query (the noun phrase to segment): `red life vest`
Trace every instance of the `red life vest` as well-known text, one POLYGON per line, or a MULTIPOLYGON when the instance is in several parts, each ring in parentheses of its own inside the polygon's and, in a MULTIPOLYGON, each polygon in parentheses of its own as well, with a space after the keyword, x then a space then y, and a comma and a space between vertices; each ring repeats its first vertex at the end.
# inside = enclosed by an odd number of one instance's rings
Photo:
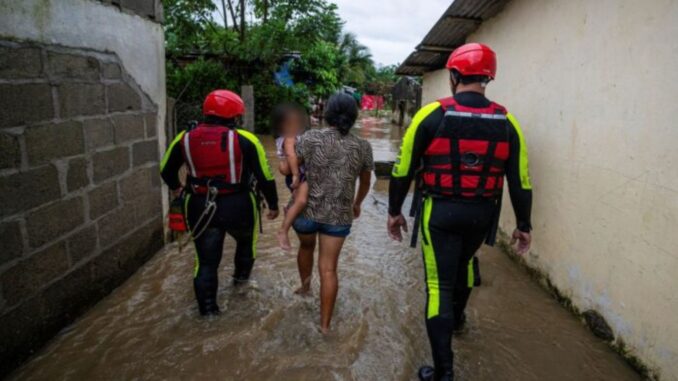
POLYGON ((509 156, 509 133, 510 123, 506 116, 507 110, 502 106, 492 102, 487 108, 471 108, 460 105, 452 98, 440 100, 445 115, 434 138, 423 154, 422 185, 428 193, 442 196, 466 198, 499 198, 502 194, 505 171, 505 163, 509 156))
POLYGON ((234 129, 222 126, 201 124, 191 131, 184 134, 181 144, 182 151, 189 170, 188 182, 194 194, 207 194, 209 186, 217 188, 220 194, 228 194, 237 192, 243 189, 241 178, 242 176, 243 157, 240 147, 238 134, 234 129))

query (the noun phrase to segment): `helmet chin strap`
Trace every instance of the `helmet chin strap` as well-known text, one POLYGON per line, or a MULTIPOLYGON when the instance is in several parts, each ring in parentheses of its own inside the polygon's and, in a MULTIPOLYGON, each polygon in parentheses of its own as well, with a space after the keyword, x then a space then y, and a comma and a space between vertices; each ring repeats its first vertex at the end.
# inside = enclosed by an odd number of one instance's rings
MULTIPOLYGON (((450 78, 451 88, 453 95, 456 95, 458 87, 461 82, 461 77, 458 72, 452 71, 451 70, 450 78)), ((485 81, 479 81, 481 88, 485 89, 491 80, 489 78, 485 81)))
POLYGON ((460 82, 459 76, 455 74, 457 73, 451 72, 451 80, 450 78, 452 94, 455 95, 456 95, 458 86, 460 82))

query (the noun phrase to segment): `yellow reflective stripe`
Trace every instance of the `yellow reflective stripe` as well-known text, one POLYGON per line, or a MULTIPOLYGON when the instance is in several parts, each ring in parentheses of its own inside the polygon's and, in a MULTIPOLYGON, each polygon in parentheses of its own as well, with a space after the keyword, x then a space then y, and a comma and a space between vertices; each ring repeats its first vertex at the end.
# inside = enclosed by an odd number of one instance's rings
POLYGON ((469 288, 473 288, 474 286, 475 281, 474 276, 474 269, 473 262, 474 264, 473 256, 469 261, 467 269, 467 287, 469 288))
POLYGON ((270 167, 267 159, 265 149, 256 135, 250 132, 245 130, 237 129, 236 131, 241 135, 253 143, 256 149, 261 169, 264 175, 267 180, 273 180, 274 178, 270 167))
POLYGON ((175 138, 170 145, 166 151, 161 162, 160 169, 161 173, 162 172, 168 161, 172 151, 177 143, 180 142, 183 137, 185 133, 185 131, 181 131, 175 138))
POLYGON ((440 304, 439 283, 437 265, 434 251, 430 235, 429 227, 429 223, 431 215, 433 201, 431 197, 427 197, 424 201, 421 229, 421 233, 423 236, 422 245, 424 256, 425 267, 427 287, 428 292, 427 315, 428 319, 438 316, 440 304))
POLYGON ((256 250, 259 232, 259 224, 258 205, 254 194, 250 192, 250 198, 252 203, 253 211, 253 216, 254 220, 252 250, 252 258, 256 258, 256 250))
POLYGON ((510 112, 506 115, 508 119, 513 126, 517 133, 519 138, 520 147, 519 158, 519 173, 521 184, 522 189, 527 190, 531 190, 532 188, 530 176, 529 171, 529 167, 528 152, 526 142, 521 128, 516 118, 510 112))
POLYGON ((412 163, 412 157, 414 144, 417 131, 422 121, 441 106, 440 102, 435 102, 425 106, 418 111, 414 117, 403 138, 403 139, 399 154, 394 165, 392 173, 393 177, 406 177, 410 171, 412 163))
POLYGON ((194 268, 193 277, 195 278, 197 277, 200 266, 199 255, 198 257, 197 248, 194 241, 195 252, 194 261, 194 268))

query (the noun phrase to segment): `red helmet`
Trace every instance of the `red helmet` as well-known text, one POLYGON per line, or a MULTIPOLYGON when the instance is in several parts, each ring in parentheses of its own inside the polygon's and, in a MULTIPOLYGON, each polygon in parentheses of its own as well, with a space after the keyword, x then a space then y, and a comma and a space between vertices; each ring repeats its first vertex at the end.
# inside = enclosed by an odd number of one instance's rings
POLYGON ((244 103, 240 96, 233 92, 228 90, 214 90, 206 98, 203 105, 203 115, 212 115, 227 119, 235 118, 244 114, 245 108, 244 103))
POLYGON ((491 48, 486 45, 478 43, 468 43, 459 47, 452 52, 448 60, 446 67, 450 70, 454 69, 464 76, 475 75, 487 76, 494 80, 497 66, 496 54, 491 48))

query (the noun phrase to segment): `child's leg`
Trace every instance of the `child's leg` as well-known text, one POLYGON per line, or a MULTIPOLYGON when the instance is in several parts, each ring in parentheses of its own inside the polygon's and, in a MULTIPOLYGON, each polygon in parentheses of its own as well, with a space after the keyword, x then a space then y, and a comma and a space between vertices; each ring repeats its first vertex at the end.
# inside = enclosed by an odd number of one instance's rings
POLYGON ((310 294, 312 274, 314 259, 314 254, 316 243, 316 234, 298 234, 300 244, 297 257, 297 262, 299 274, 301 281, 301 286, 294 293, 305 296, 310 294))
POLYGON ((285 250, 291 250, 291 245, 288 234, 291 227, 296 219, 304 210, 307 203, 309 190, 307 182, 302 182, 293 194, 294 198, 293 203, 286 211, 282 225, 278 233, 278 238, 280 246, 285 250))

